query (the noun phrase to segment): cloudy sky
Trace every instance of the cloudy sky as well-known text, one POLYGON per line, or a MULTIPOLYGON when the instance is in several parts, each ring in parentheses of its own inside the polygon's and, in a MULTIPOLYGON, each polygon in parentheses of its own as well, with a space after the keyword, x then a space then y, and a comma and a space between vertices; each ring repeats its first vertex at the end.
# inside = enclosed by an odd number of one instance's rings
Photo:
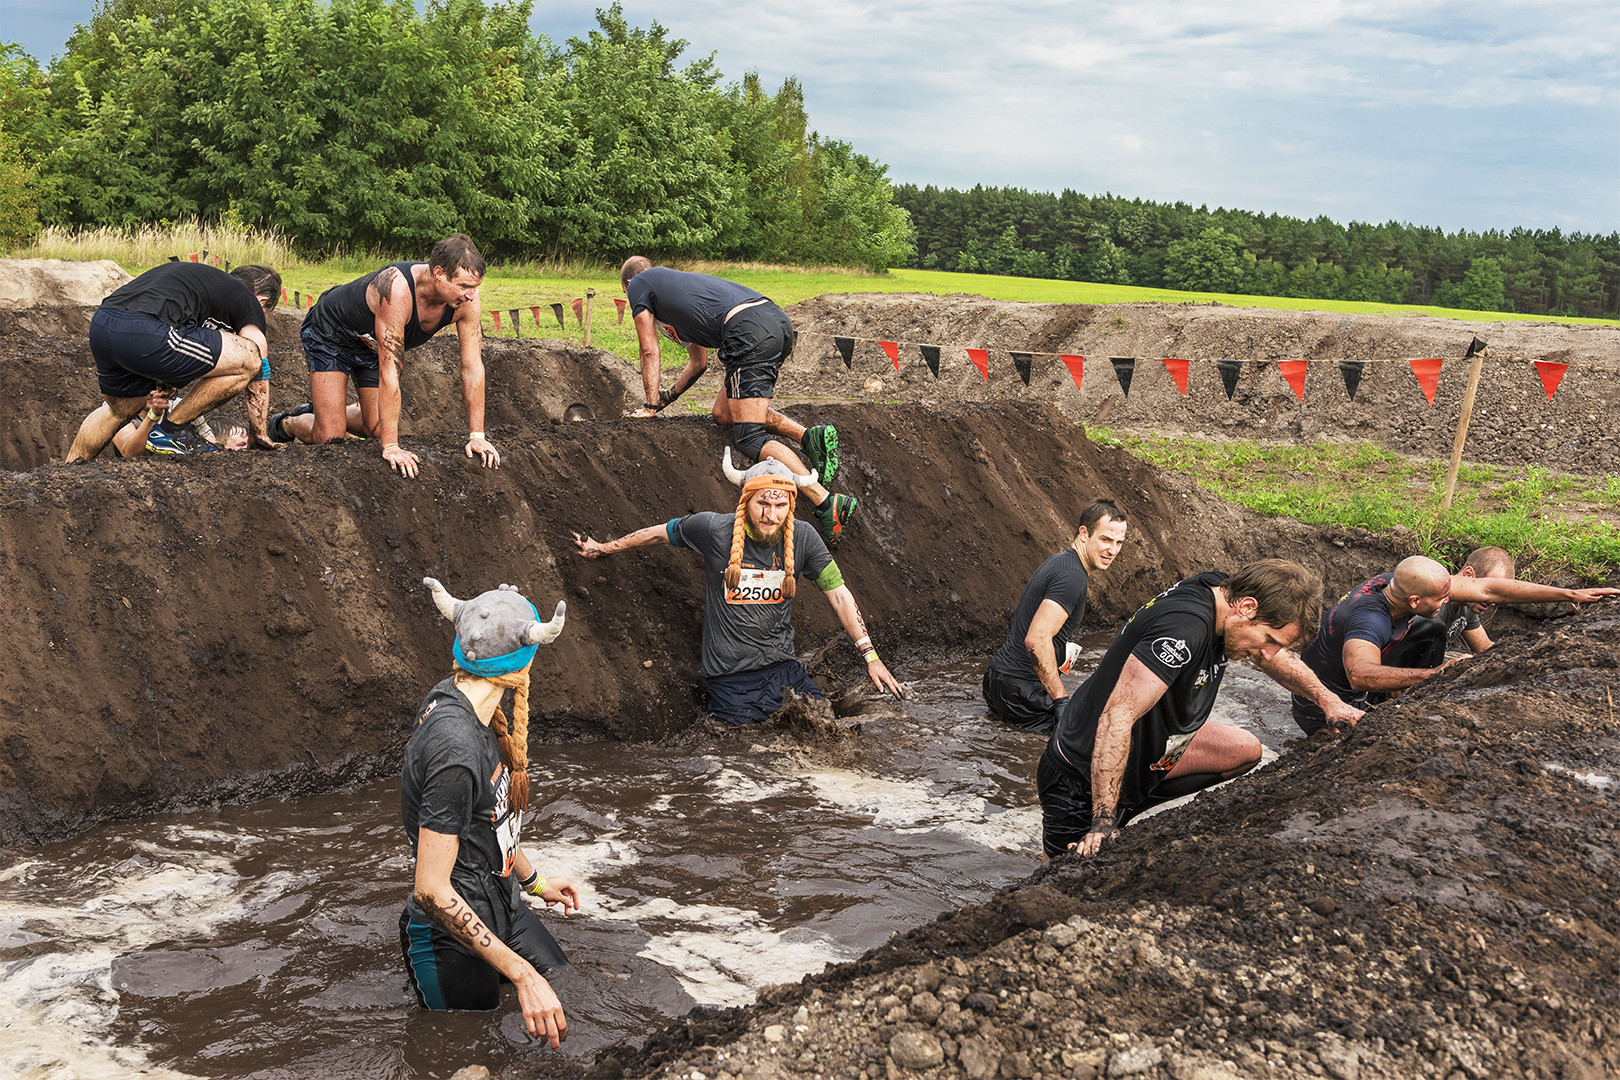
MULTIPOLYGON (((1620 229, 1620 23, 1611 0, 1218 0, 962 0, 662 0, 623 0, 632 25, 661 21, 699 57, 712 52, 729 80, 753 68, 771 88, 791 74, 802 81, 812 125, 887 164, 895 181, 961 187, 983 184, 1102 193, 1347 220, 1403 220, 1455 230, 1522 226, 1607 233, 1620 229)), ((0 40, 16 40, 42 61, 59 53, 74 23, 89 17, 91 0, 0 0, 0 40)), ((535 0, 533 27, 558 42, 594 27, 594 4, 535 0)))

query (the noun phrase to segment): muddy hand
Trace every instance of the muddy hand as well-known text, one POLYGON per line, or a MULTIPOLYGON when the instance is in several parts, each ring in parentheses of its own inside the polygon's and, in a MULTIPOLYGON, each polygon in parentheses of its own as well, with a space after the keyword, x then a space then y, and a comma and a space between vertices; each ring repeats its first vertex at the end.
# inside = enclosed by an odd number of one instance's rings
POLYGON ((1119 833, 1119 827, 1111 822, 1101 821, 1094 821, 1091 829, 1082 840, 1076 844, 1070 846, 1070 850, 1076 850, 1083 857, 1089 857, 1096 854, 1106 842, 1114 838, 1119 833))
POLYGON ((623 411, 621 415, 625 418, 650 418, 658 416, 657 410, 651 409, 643 406, 636 409, 623 411))
POLYGON ((868 674, 879 689, 891 693, 897 698, 903 700, 905 696, 902 688, 879 658, 874 660, 868 666, 868 674))
POLYGON ((482 438, 468 440, 465 447, 466 457, 473 458, 476 454, 485 466, 489 468, 498 468, 500 464, 500 457, 497 450, 489 440, 482 438))
POLYGON ((558 1048, 562 1040, 566 1038, 567 1023, 559 1000, 547 981, 531 968, 529 977, 520 977, 515 981, 526 1029, 531 1037, 546 1040, 553 1049, 558 1048))
POLYGON ((606 554, 599 543, 587 536, 574 531, 573 536, 578 552, 582 557, 594 559, 606 554))
POLYGON ((418 475, 419 461, 417 455, 405 450, 397 444, 391 444, 383 448, 383 459, 390 464, 391 468, 409 478, 414 478, 418 475))
POLYGON ((1604 588, 1595 588, 1574 590, 1574 601, 1584 603, 1620 596, 1620 589, 1602 587, 1604 588))

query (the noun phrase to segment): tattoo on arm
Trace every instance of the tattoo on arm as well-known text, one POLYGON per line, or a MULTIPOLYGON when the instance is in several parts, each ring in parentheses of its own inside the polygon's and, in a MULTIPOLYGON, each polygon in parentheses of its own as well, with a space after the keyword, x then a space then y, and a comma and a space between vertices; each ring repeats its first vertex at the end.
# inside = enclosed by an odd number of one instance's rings
POLYGON ((470 907, 465 904, 459 896, 454 898, 448 908, 441 907, 434 900, 419 895, 418 899, 428 914, 443 926, 448 932, 474 949, 492 947, 493 935, 482 923, 470 907))

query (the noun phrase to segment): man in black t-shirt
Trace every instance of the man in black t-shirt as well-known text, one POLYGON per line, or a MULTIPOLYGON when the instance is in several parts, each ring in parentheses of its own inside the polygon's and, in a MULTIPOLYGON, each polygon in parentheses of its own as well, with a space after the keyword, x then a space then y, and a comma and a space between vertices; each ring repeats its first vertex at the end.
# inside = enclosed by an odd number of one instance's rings
POLYGON ((1069 669, 1068 650, 1085 615, 1089 573, 1107 569, 1120 551, 1128 529, 1123 511, 1108 501, 1095 501, 1083 510, 1073 545, 1043 561, 1019 598, 1008 635, 987 666, 982 682, 983 697, 992 715, 1002 723, 1050 735, 1068 698, 1059 674, 1069 669))
POLYGON ((148 394, 157 389, 196 385, 150 433, 148 448, 155 453, 186 454, 211 451, 216 448, 189 429, 193 420, 249 389, 248 414, 253 446, 267 446, 268 392, 267 316, 280 298, 280 276, 264 266, 239 266, 229 273, 201 263, 169 262, 151 269, 108 295, 92 317, 88 337, 104 403, 84 419, 65 460, 72 462, 98 456, 121 427, 145 407, 148 394))
POLYGON ((627 417, 650 418, 680 397, 706 370, 708 350, 715 349, 725 369, 725 378, 711 410, 717 423, 732 430, 735 445, 746 461, 775 459, 799 476, 807 471, 799 457, 775 435, 800 443, 816 480, 804 488, 823 538, 834 546, 855 514, 857 499, 829 493, 825 485, 832 484, 839 465, 838 432, 828 425, 807 428, 769 407, 779 371, 793 349, 796 334, 782 309, 758 292, 717 277, 654 266, 644 256, 633 256, 622 265, 620 282, 629 300, 638 339, 645 394, 643 408, 625 412, 627 417), (689 358, 669 392, 660 390, 659 325, 688 349, 689 358))
POLYGON ((1310 694, 1333 716, 1353 720, 1361 715, 1330 694, 1290 651, 1320 604, 1321 578, 1291 561, 1268 559, 1249 564, 1234 574, 1206 573, 1185 579, 1151 599, 1128 620, 1093 673, 1070 699, 1037 769, 1037 783, 1042 810, 1044 856, 1052 858, 1071 848, 1090 856, 1128 820, 1151 803, 1190 794, 1250 770, 1261 758, 1260 742, 1249 732, 1208 719, 1229 660, 1250 658, 1275 681, 1296 692, 1310 694))

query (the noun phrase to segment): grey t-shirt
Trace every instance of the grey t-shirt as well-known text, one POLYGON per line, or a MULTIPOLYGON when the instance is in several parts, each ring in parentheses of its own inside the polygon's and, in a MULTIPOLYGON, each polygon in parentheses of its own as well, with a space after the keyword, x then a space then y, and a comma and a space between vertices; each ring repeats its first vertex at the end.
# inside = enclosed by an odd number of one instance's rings
POLYGON ((650 311, 657 322, 671 326, 681 343, 716 349, 720 346, 727 313, 738 305, 765 299, 762 294, 732 282, 709 275, 654 266, 633 277, 626 289, 633 317, 643 311, 650 311))
MULTIPOLYGON (((704 558, 706 603, 703 627, 701 673, 705 678, 754 671, 795 657, 790 600, 782 598, 783 545, 779 543, 768 548, 745 536, 742 557, 743 578, 737 590, 729 596, 724 581, 729 562, 735 519, 734 514, 703 512, 671 520, 665 528, 672 545, 692 549, 704 558)), ((805 521, 793 521, 796 576, 814 581, 834 560, 817 530, 805 521)))
POLYGON ((1471 605, 1447 601, 1439 610, 1436 617, 1447 626, 1447 650, 1455 652, 1471 652, 1472 650, 1462 636, 1466 631, 1480 629, 1482 625, 1479 615, 1471 605))

